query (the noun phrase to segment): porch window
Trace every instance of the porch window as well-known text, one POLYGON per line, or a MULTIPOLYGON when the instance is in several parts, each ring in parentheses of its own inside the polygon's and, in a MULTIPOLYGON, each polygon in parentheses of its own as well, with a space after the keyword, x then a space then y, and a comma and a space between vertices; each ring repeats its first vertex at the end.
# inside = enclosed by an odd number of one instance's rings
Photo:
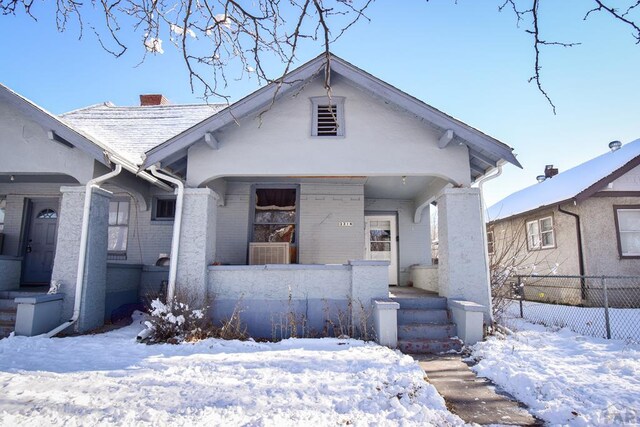
POLYGON ((4 226, 4 222, 6 207, 6 198, 0 196, 0 232, 3 232, 4 226))
POLYGON ((535 250, 546 249, 555 247, 555 238, 553 226, 553 220, 551 216, 550 216, 526 222, 528 250, 535 250))
POLYGON ((617 235, 619 254, 621 258, 630 257, 636 258, 640 256, 640 206, 614 206, 615 214, 615 219, 617 235))
POLYGON ((312 106, 312 136, 319 137, 337 137, 345 136, 344 103, 344 97, 330 97, 315 97, 311 98, 312 106))
POLYGON ((176 197, 157 197, 153 199, 152 212, 152 220, 157 221, 173 221, 175 217, 176 201, 176 197))
MULTIPOLYGON (((251 232, 251 242, 283 242, 290 243, 293 248, 296 244, 297 220, 297 188, 263 188, 257 187, 253 193, 254 208, 253 222, 251 232)), ((296 259, 294 252, 291 257, 292 262, 296 259)))
POLYGON ((122 256, 126 255, 128 239, 129 207, 130 203, 126 200, 112 200, 109 205, 108 234, 108 253, 111 259, 115 256, 122 256))

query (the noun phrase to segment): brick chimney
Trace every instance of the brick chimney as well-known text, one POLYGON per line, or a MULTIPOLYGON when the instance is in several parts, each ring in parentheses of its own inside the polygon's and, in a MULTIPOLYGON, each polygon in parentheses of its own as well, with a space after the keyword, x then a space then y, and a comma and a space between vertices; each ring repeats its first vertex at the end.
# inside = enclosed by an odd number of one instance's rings
POLYGON ((170 101, 161 94, 142 94, 138 97, 140 97, 140 106, 149 106, 170 105, 170 101))
POLYGON ((545 168, 544 174, 545 178, 551 178, 559 173, 558 169, 553 167, 553 165, 546 165, 545 168))

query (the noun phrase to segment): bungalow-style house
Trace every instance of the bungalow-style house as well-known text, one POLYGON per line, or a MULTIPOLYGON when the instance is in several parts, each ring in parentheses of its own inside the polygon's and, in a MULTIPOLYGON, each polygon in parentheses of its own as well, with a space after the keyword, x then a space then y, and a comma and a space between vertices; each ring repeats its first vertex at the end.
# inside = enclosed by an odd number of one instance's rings
MULTIPOLYGON (((537 177, 538 183, 512 194, 489 208, 487 212, 489 253, 494 257, 512 261, 521 275, 620 276, 639 276, 640 270, 640 139, 623 145, 618 141, 611 142, 606 153, 561 173, 551 165, 546 166, 545 174, 537 177)), ((551 281, 545 285, 565 287, 562 293, 556 291, 556 302, 591 305, 603 303, 600 280, 584 280, 551 281), (592 284, 599 292, 586 292, 592 284)), ((527 298, 534 299, 538 294, 550 299, 552 294, 536 290, 527 298)), ((631 285, 627 280, 609 282, 620 288, 631 285)), ((613 301, 624 296, 621 289, 619 296, 613 290, 608 297, 613 301)), ((538 280, 537 287, 545 287, 543 280, 538 280)))
POLYGON ((0 204, 3 210, 0 292, 55 282, 63 298, 60 330, 72 327, 81 332, 100 326, 114 308, 158 290, 185 295, 194 302, 211 304, 214 317, 225 317, 241 300, 244 319, 254 333, 270 336, 274 320, 285 306, 302 313, 320 330, 322 313, 330 305, 349 307, 354 318, 362 317, 374 300, 388 300, 390 286, 426 288, 445 298, 475 303, 487 320, 491 314, 484 223, 480 191, 470 186, 505 161, 518 165, 510 147, 378 79, 338 57, 321 55, 286 75, 282 84, 270 84, 231 105, 171 105, 161 96, 141 95, 141 106, 119 107, 106 102, 56 116, 0 85, 0 204), (440 263, 431 266, 429 207, 436 202, 439 212, 440 263), (328 77, 331 82, 330 97, 323 83, 328 77))

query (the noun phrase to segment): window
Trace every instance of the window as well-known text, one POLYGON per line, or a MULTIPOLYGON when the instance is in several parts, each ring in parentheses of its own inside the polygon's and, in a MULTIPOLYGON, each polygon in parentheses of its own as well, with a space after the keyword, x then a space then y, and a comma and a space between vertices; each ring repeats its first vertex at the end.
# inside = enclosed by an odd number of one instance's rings
POLYGON ((296 234, 295 236, 297 218, 296 211, 296 188, 256 188, 254 195, 255 205, 252 240, 254 242, 284 242, 295 243, 296 234))
POLYGON ((535 220, 526 222, 527 240, 529 250, 533 250, 546 249, 555 247, 555 239, 553 227, 553 220, 551 216, 535 220))
POLYGON ((0 196, 0 232, 2 232, 4 228, 4 222, 6 207, 6 198, 0 196))
POLYGON ((621 258, 628 257, 640 257, 640 206, 614 206, 618 243, 619 254, 621 258))
POLYGON ((118 254, 122 255, 126 253, 128 238, 129 208, 129 201, 121 200, 112 200, 109 205, 108 234, 108 251, 110 255, 118 254))
POLYGON ((312 136, 321 137, 338 137, 345 136, 344 115, 344 97, 324 97, 315 97, 311 99, 313 111, 312 128, 312 136))
POLYGON ((45 209, 41 211, 40 211, 37 216, 36 218, 39 219, 57 219, 57 214, 54 210, 50 209, 45 209))
POLYGON ((157 221, 173 221, 175 217, 176 201, 176 197, 158 197, 153 200, 152 216, 152 220, 157 221))
POLYGON ((487 244, 488 254, 491 255, 494 253, 494 232, 492 231, 488 231, 487 234, 487 244))

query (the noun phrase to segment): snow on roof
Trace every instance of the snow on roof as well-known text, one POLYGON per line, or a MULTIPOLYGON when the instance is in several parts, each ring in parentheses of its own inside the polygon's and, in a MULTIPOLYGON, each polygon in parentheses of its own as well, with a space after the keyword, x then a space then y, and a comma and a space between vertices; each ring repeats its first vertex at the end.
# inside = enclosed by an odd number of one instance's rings
POLYGON ((596 183, 612 174, 640 155, 640 139, 624 145, 616 151, 610 151, 570 169, 540 183, 535 184, 510 195, 487 209, 487 221, 495 221, 503 219, 539 208, 572 199, 596 183))
POLYGON ((117 107, 110 103, 103 103, 72 111, 61 115, 61 119, 73 127, 82 131, 112 148, 119 154, 138 165, 142 162, 144 153, 225 108, 228 104, 201 104, 117 107))

